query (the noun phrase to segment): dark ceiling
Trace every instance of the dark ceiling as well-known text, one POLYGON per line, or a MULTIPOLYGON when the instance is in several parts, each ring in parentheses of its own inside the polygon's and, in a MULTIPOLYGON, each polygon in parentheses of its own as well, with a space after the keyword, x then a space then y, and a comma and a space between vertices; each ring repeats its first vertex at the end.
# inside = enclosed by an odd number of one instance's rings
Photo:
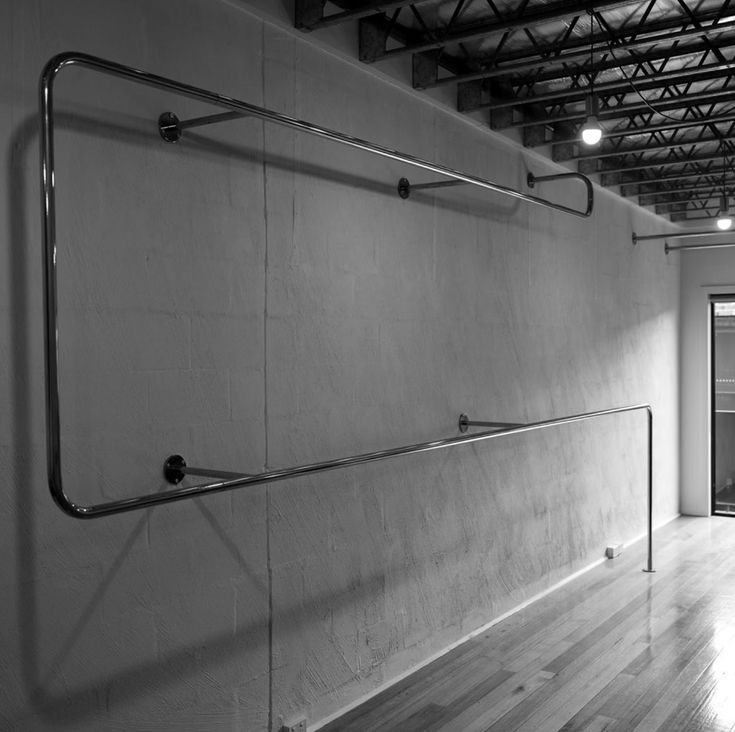
POLYGON ((677 222, 716 218, 724 188, 732 198, 735 179, 731 167, 735 154, 735 61, 735 2, 680 0, 570 2, 566 0, 511 2, 504 0, 431 0, 407 2, 296 0, 296 27, 313 31, 336 24, 351 23, 359 25, 357 55, 366 64, 401 56, 411 58, 413 89, 422 90, 449 85, 456 89, 457 110, 475 115, 483 109, 490 127, 500 131, 517 128, 526 147, 544 147, 556 161, 575 166, 583 174, 599 174, 599 182, 677 222), (578 140, 591 90, 595 95, 604 136, 601 144, 590 148, 578 140))

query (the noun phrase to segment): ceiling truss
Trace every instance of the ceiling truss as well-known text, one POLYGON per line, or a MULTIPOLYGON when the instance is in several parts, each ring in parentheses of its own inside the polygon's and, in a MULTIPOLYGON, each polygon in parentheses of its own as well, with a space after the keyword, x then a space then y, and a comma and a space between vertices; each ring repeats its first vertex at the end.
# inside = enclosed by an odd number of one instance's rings
POLYGON ((542 148, 551 158, 588 175, 597 174, 602 185, 610 187, 676 222, 716 217, 722 194, 735 195, 735 16, 735 0, 520 0, 421 0, 393 2, 366 0, 295 0, 295 26, 308 32, 339 24, 352 23, 358 28, 357 57, 365 63, 379 63, 386 59, 407 58, 408 83, 418 90, 454 85, 458 111, 484 119, 495 130, 517 129, 525 146, 542 148), (597 148, 587 148, 578 140, 578 131, 587 114, 587 99, 593 92, 605 137, 597 148))

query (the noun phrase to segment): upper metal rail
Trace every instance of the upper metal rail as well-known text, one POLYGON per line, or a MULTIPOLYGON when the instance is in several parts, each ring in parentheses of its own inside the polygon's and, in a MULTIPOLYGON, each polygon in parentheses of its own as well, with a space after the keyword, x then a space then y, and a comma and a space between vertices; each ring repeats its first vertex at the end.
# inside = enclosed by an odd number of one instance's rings
POLYGON ((663 233, 659 233, 646 235, 639 235, 634 232, 632 234, 632 242, 634 246, 639 242, 643 241, 665 239, 697 238, 700 237, 732 234, 734 232, 711 230, 702 230, 700 231, 663 233))
MULTIPOLYGON (((675 233, 663 233, 647 235, 637 235, 634 231, 632 234, 632 240, 634 247, 639 241, 666 239, 672 239, 693 238, 733 234, 733 232, 725 230, 721 231, 707 230, 675 233)), ((664 250, 667 255, 671 251, 685 250, 708 249, 735 247, 735 241, 731 241, 722 242, 715 242, 707 244, 692 244, 670 245, 665 241, 664 250)))
MULTIPOLYGON (((577 215, 586 217, 590 216, 593 210, 594 202, 593 184, 587 176, 577 172, 568 172, 541 176, 537 176, 529 172, 527 176, 527 185, 532 188, 539 183, 549 181, 574 178, 581 181, 585 186, 587 199, 585 211, 565 207, 561 208, 577 215)), ((412 191, 426 189, 430 189, 466 185, 468 181, 462 180, 436 181, 413 184, 407 178, 403 177, 398 180, 397 191, 401 199, 408 199, 412 191)))
POLYGON ((696 244, 670 245, 666 242, 664 249, 666 254, 671 251, 684 250, 709 249, 735 247, 735 241, 731 241, 729 242, 723 242, 707 244, 696 244))
POLYGON ((217 123, 241 117, 256 117, 403 163, 440 174, 444 176, 534 204, 578 216, 590 216, 590 210, 583 211, 522 192, 506 186, 361 139, 236 99, 86 54, 69 52, 52 57, 41 75, 41 96, 42 124, 46 127, 51 119, 48 106, 51 100, 54 79, 61 69, 72 64, 146 85, 161 88, 177 94, 231 110, 227 113, 181 121, 171 112, 164 113, 159 119, 159 129, 163 138, 171 143, 179 140, 185 128, 217 123))

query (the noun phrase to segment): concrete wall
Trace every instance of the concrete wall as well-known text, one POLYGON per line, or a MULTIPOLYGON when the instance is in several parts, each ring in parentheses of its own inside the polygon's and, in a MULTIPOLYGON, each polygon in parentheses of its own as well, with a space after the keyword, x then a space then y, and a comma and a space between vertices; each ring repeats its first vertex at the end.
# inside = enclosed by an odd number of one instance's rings
POLYGON ((711 385, 709 303, 709 296, 719 294, 735 294, 735 259, 732 248, 681 252, 681 343, 680 348, 681 372, 681 511, 693 515, 711 515, 711 467, 710 452, 711 430, 710 395, 711 385))
MULTIPOLYGON (((640 412, 342 471, 89 522, 74 521, 54 507, 45 485, 41 270, 36 83, 42 65, 54 52, 80 50, 199 85, 523 189, 526 172, 548 173, 553 167, 339 54, 229 2, 89 0, 0 3, 0 128, 5 172, 0 193, 2 304, 0 308, 0 464, 6 488, 0 507, 0 728, 15 730, 275 730, 291 716, 305 715, 314 723, 395 678, 479 627, 601 557, 606 543, 640 536, 645 526, 645 419, 640 412)), ((405 167, 251 119, 192 132, 175 148, 160 141, 153 122, 165 110, 187 117, 209 112, 202 105, 74 68, 59 77, 57 159, 63 466, 67 491, 78 502, 97 502, 163 489, 160 465, 169 453, 182 452, 190 463, 253 472, 455 435, 460 411, 481 419, 529 421, 647 400, 655 407, 656 522, 677 513, 678 260, 653 247, 631 247, 630 232, 660 230, 661 222, 600 190, 593 218, 582 220, 482 191, 451 189, 402 201, 394 194, 397 178, 432 179, 405 167)), ((579 205, 582 191, 574 184, 541 188, 538 193, 579 205)))

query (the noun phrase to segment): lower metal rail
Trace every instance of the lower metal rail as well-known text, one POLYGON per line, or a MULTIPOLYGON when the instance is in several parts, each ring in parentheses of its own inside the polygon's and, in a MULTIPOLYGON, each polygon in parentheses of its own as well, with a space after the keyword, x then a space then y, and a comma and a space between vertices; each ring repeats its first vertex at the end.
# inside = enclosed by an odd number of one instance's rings
MULTIPOLYGON (((524 433, 603 416, 646 409, 648 418, 648 470, 647 477, 648 499, 648 563, 646 571, 652 572, 652 513, 653 491, 652 457, 653 451, 653 416, 650 404, 638 404, 508 427, 450 438, 420 443, 379 451, 265 472, 253 475, 200 467, 189 467, 181 455, 172 455, 165 460, 163 468, 165 479, 172 484, 179 484, 186 475, 220 477, 218 482, 183 487, 94 505, 80 506, 67 497, 63 489, 58 465, 52 467, 49 485, 52 496, 61 509, 75 518, 97 518, 250 486, 317 474, 331 470, 351 467, 376 461, 463 445, 478 443, 505 436, 524 433)), ((463 414, 460 420, 460 429, 465 430, 469 426, 490 424, 496 426, 508 423, 472 423, 463 414)))

